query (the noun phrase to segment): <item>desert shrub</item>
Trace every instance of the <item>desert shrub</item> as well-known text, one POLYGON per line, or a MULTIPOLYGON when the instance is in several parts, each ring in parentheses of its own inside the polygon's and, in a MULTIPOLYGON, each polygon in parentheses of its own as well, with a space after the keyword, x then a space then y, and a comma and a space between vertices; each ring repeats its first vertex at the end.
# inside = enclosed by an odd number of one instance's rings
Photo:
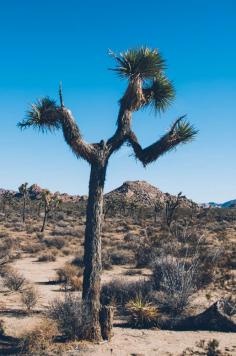
POLYGON ((78 230, 71 228, 70 228, 66 227, 68 228, 62 228, 58 229, 58 228, 55 229, 50 233, 54 236, 66 236, 81 237, 81 232, 82 231, 78 230))
POLYGON ((17 291, 21 290, 26 280, 25 279, 22 274, 21 274, 17 271, 14 269, 12 268, 7 270, 3 277, 3 283, 4 287, 5 287, 11 291, 17 291))
POLYGON ((71 249, 67 247, 63 248, 62 251, 63 255, 68 256, 71 254, 71 249))
POLYGON ((37 237, 40 241, 43 240, 45 235, 44 232, 36 232, 36 235, 37 237))
POLYGON ((61 238, 47 238, 49 239, 44 239, 43 242, 45 243, 47 247, 54 247, 58 249, 62 249, 65 245, 65 241, 61 238))
POLYGON ((124 240, 126 242, 130 242, 128 243, 132 242, 130 243, 135 243, 135 244, 139 242, 140 239, 139 236, 134 234, 130 232, 129 231, 126 235, 125 233, 124 240))
POLYGON ((26 230, 27 234, 31 234, 38 231, 38 227, 37 226, 27 225, 26 226, 26 230))
POLYGON ((17 241, 15 239, 7 237, 4 238, 6 239, 1 240, 1 242, 0 247, 2 252, 3 252, 4 254, 7 249, 10 253, 10 251, 13 247, 17 246, 17 241))
POLYGON ((55 322, 46 318, 45 318, 32 330, 21 336, 20 347, 22 354, 31 355, 47 355, 51 345, 54 339, 58 334, 58 330, 55 322))
POLYGON ((74 258, 71 262, 72 265, 82 268, 84 267, 83 257, 82 254, 80 255, 78 255, 74 257, 74 258))
POLYGON ((190 356, 197 355, 216 356, 230 356, 233 355, 227 352, 223 352, 217 347, 219 347, 219 343, 218 340, 214 339, 207 341, 203 339, 196 343, 196 348, 198 349, 192 348, 186 348, 181 354, 181 356, 190 356))
POLYGON ((190 296, 195 292, 196 288, 196 277, 198 273, 199 260, 196 258, 191 261, 181 260, 183 259, 177 259, 172 256, 168 256, 164 257, 161 257, 156 260, 153 265, 153 274, 152 278, 155 289, 163 291, 162 297, 159 301, 163 309, 170 313, 177 314, 181 313, 188 304, 190 296))
POLYGON ((199 344, 198 342, 197 345, 198 347, 204 351, 206 356, 217 356, 224 355, 220 350, 219 348, 218 350, 219 345, 219 341, 215 339, 211 339, 213 340, 209 340, 208 343, 204 340, 200 340, 199 344))
POLYGON ((30 243, 32 244, 28 244, 23 247, 24 252, 29 253, 37 253, 42 250, 42 245, 41 245, 38 243, 30 243))
POLYGON ((198 273, 196 276, 196 284, 198 289, 202 288, 206 286, 214 280, 218 263, 221 259, 219 258, 223 252, 219 249, 215 249, 210 246, 203 244, 204 245, 199 247, 198 255, 199 263, 198 273))
POLYGON ((123 250, 111 249, 113 250, 109 250, 108 253, 110 257, 111 264, 114 265, 121 265, 130 264, 134 262, 134 258, 133 254, 129 251, 123 250))
POLYGON ((49 253, 42 254, 42 255, 38 257, 38 262, 52 262, 56 261, 56 257, 53 253, 47 252, 49 253))
POLYGON ((58 282, 63 284, 65 290, 71 289, 72 290, 81 290, 82 288, 82 278, 83 270, 80 268, 78 268, 67 263, 64 267, 57 270, 57 280, 58 282))
POLYGON ((81 301, 78 296, 74 296, 70 293, 66 293, 64 300, 54 300, 50 305, 48 311, 48 316, 56 322, 58 326, 59 331, 68 339, 73 339, 71 340, 77 339, 81 335, 82 325, 82 306, 81 301))
POLYGON ((222 301, 223 307, 223 312, 227 315, 231 317, 236 315, 236 297, 233 297, 231 296, 226 298, 222 301))
POLYGON ((117 279, 103 285, 101 291, 101 303, 104 305, 115 305, 119 308, 123 309, 125 305, 131 300, 136 298, 138 296, 145 300, 148 300, 150 295, 152 291, 152 284, 148 281, 142 280, 135 282, 128 282, 123 279, 117 279))
POLYGON ((103 249, 102 252, 102 268, 106 270, 111 270, 112 268, 112 264, 110 255, 108 251, 103 249))
POLYGON ((143 246, 141 245, 137 247, 135 254, 136 267, 139 268, 143 268, 149 266, 152 260, 153 251, 153 247, 149 246, 143 246))
POLYGON ((34 286, 27 286, 21 293, 21 301, 22 303, 26 308, 29 312, 37 303, 38 299, 38 293, 34 286))
POLYGON ((148 302, 144 300, 139 296, 136 297, 136 298, 129 301, 125 306, 127 312, 129 316, 129 321, 132 326, 144 328, 149 327, 155 326, 157 325, 158 313, 158 309, 150 302, 148 302))
POLYGON ((64 228, 68 226, 68 223, 64 221, 59 221, 58 224, 58 226, 64 228))
POLYGON ((5 231, 1 231, 0 234, 0 238, 8 238, 9 237, 9 233, 5 231))
POLYGON ((4 321, 2 320, 0 320, 0 336, 5 334, 5 332, 4 321))

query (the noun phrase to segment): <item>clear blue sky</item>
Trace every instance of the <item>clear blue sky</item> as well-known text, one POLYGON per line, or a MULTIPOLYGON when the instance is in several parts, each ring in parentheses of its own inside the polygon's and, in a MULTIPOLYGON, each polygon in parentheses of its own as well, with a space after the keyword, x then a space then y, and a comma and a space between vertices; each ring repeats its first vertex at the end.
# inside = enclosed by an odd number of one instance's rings
POLYGON ((0 86, 0 165, 0 187, 15 189, 24 181, 35 182, 54 191, 58 190, 76 194, 87 194, 89 168, 85 162, 76 160, 64 142, 61 133, 44 135, 30 130, 22 132, 16 127, 17 122, 22 119, 29 104, 37 98, 47 94, 56 97, 59 80, 63 82, 65 103, 73 112, 87 141, 97 141, 108 138, 114 132, 119 100, 126 86, 108 68, 114 64, 107 54, 108 48, 118 51, 142 45, 158 48, 167 60, 169 78, 174 81, 177 93, 176 100, 170 109, 162 115, 156 117, 145 111, 135 115, 133 125, 143 145, 150 144, 165 131, 177 116, 187 113, 190 120, 200 131, 196 141, 165 156, 145 169, 129 155, 133 153, 126 146, 114 155, 110 161, 106 183, 106 191, 116 187, 126 180, 146 180, 164 190, 174 194, 180 191, 198 202, 223 201, 236 198, 236 167, 235 163, 236 147, 235 135, 236 131, 236 0, 198 0, 101 1, 59 0, 23 1, 1 1, 0 18, 0 43, 1 47, 0 86))

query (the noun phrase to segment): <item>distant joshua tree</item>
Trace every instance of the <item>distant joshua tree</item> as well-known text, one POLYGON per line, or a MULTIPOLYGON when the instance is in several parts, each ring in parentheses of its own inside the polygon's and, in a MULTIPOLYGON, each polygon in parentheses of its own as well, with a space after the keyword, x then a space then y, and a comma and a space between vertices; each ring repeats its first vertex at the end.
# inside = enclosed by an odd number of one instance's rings
POLYGON ((156 224, 157 220, 157 216, 161 214, 162 210, 164 209, 165 203, 163 202, 159 199, 158 198, 154 205, 154 221, 156 224))
POLYGON ((28 194, 28 187, 27 189, 28 184, 27 182, 22 184, 21 185, 18 189, 20 194, 21 194, 23 198, 23 202, 22 217, 23 223, 25 223, 25 215, 26 205, 26 201, 28 194))
POLYGON ((2 211, 6 216, 6 208, 8 205, 8 207, 12 204, 13 200, 13 195, 9 190, 8 192, 7 190, 3 192, 1 196, 2 210, 2 211))
POLYGON ((127 51, 118 55, 110 51, 110 55, 115 59, 117 67, 113 69, 121 78, 129 81, 123 97, 119 101, 119 111, 117 121, 117 128, 114 134, 107 140, 102 140, 98 143, 89 144, 84 141, 78 126, 71 112, 64 104, 61 85, 59 91, 60 103, 46 97, 34 103, 25 120, 18 124, 21 129, 31 127, 45 131, 51 131, 55 129, 62 129, 65 141, 69 145, 76 157, 85 159, 91 166, 85 237, 83 293, 82 294, 84 315, 85 337, 94 340, 101 340, 101 326, 99 320, 100 310, 101 266, 101 229, 103 213, 103 195, 104 185, 109 158, 125 143, 131 146, 137 159, 145 166, 154 161, 167 152, 172 150, 180 144, 184 144, 192 140, 198 132, 182 116, 173 123, 168 132, 155 142, 146 148, 142 148, 132 128, 132 114, 142 109, 150 107, 159 112, 164 111, 170 104, 174 97, 173 85, 164 74, 165 62, 157 50, 152 50, 148 48, 140 48, 127 51))
POLYGON ((171 224, 174 218, 176 211, 180 204, 183 197, 182 192, 181 192, 176 196, 171 196, 170 194, 166 193, 167 198, 165 202, 165 218, 167 226, 170 227, 171 224))
POLYGON ((55 195, 51 194, 49 190, 45 189, 41 192, 41 198, 42 204, 44 208, 44 213, 43 224, 41 230, 41 232, 44 232, 49 212, 52 210, 57 208, 60 203, 60 200, 57 195, 55 195))

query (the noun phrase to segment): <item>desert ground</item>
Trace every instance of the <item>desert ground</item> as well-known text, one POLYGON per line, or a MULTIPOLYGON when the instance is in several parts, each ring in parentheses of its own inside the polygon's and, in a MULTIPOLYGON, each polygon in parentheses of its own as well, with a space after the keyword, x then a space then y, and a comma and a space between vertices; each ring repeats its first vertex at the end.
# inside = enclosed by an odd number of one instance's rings
POLYGON ((67 200, 49 213, 45 229, 42 233, 43 211, 37 199, 28 199, 26 206, 26 220, 22 223, 22 200, 20 196, 3 203, 0 218, 0 238, 2 258, 0 285, 0 318, 3 330, 0 340, 0 354, 79 355, 140 355, 236 355, 236 332, 226 330, 220 325, 203 330, 180 330, 178 321, 201 313, 219 300, 229 300, 231 308, 227 318, 235 324, 235 271, 236 231, 236 209, 200 208, 193 205, 178 207, 169 226, 165 224, 165 211, 163 203, 156 212, 151 204, 145 204, 144 199, 154 199, 151 189, 148 195, 148 191, 122 195, 123 203, 114 193, 105 202, 105 212, 102 236, 102 259, 103 265, 101 302, 114 308, 113 338, 109 341, 97 344, 66 338, 59 323, 56 334, 48 341, 39 333, 32 334, 41 325, 46 334, 48 329, 43 326, 50 318, 48 313, 55 300, 63 302, 66 295, 79 300, 81 296, 83 263, 83 242, 85 223, 86 198, 74 200, 67 200), (184 281, 188 280, 191 270, 195 270, 187 287, 182 280, 181 288, 167 285, 170 272, 175 281, 181 276, 172 268, 180 265, 185 260, 184 281), (141 309, 154 312, 155 316, 137 313, 137 299, 141 304, 141 309), (33 291, 33 302, 30 306, 25 298, 29 290, 33 291), (217 343, 211 351, 209 343, 217 339, 217 343), (31 341, 30 334, 36 341, 37 346, 31 341))

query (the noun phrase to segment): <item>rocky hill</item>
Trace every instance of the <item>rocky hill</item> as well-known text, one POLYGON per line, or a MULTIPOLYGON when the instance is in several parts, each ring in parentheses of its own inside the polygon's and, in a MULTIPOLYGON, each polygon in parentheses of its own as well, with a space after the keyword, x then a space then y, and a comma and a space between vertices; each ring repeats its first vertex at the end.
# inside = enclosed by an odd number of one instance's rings
MULTIPOLYGON (((121 186, 110 192, 105 195, 105 198, 113 200, 117 199, 120 200, 124 199, 126 201, 132 201, 141 205, 149 206, 153 206, 157 201, 164 203, 169 195, 168 193, 164 193, 154 186, 145 181, 125 181, 121 186)), ((184 195, 181 199, 181 207, 187 207, 194 203, 189 199, 188 200, 184 195)))

